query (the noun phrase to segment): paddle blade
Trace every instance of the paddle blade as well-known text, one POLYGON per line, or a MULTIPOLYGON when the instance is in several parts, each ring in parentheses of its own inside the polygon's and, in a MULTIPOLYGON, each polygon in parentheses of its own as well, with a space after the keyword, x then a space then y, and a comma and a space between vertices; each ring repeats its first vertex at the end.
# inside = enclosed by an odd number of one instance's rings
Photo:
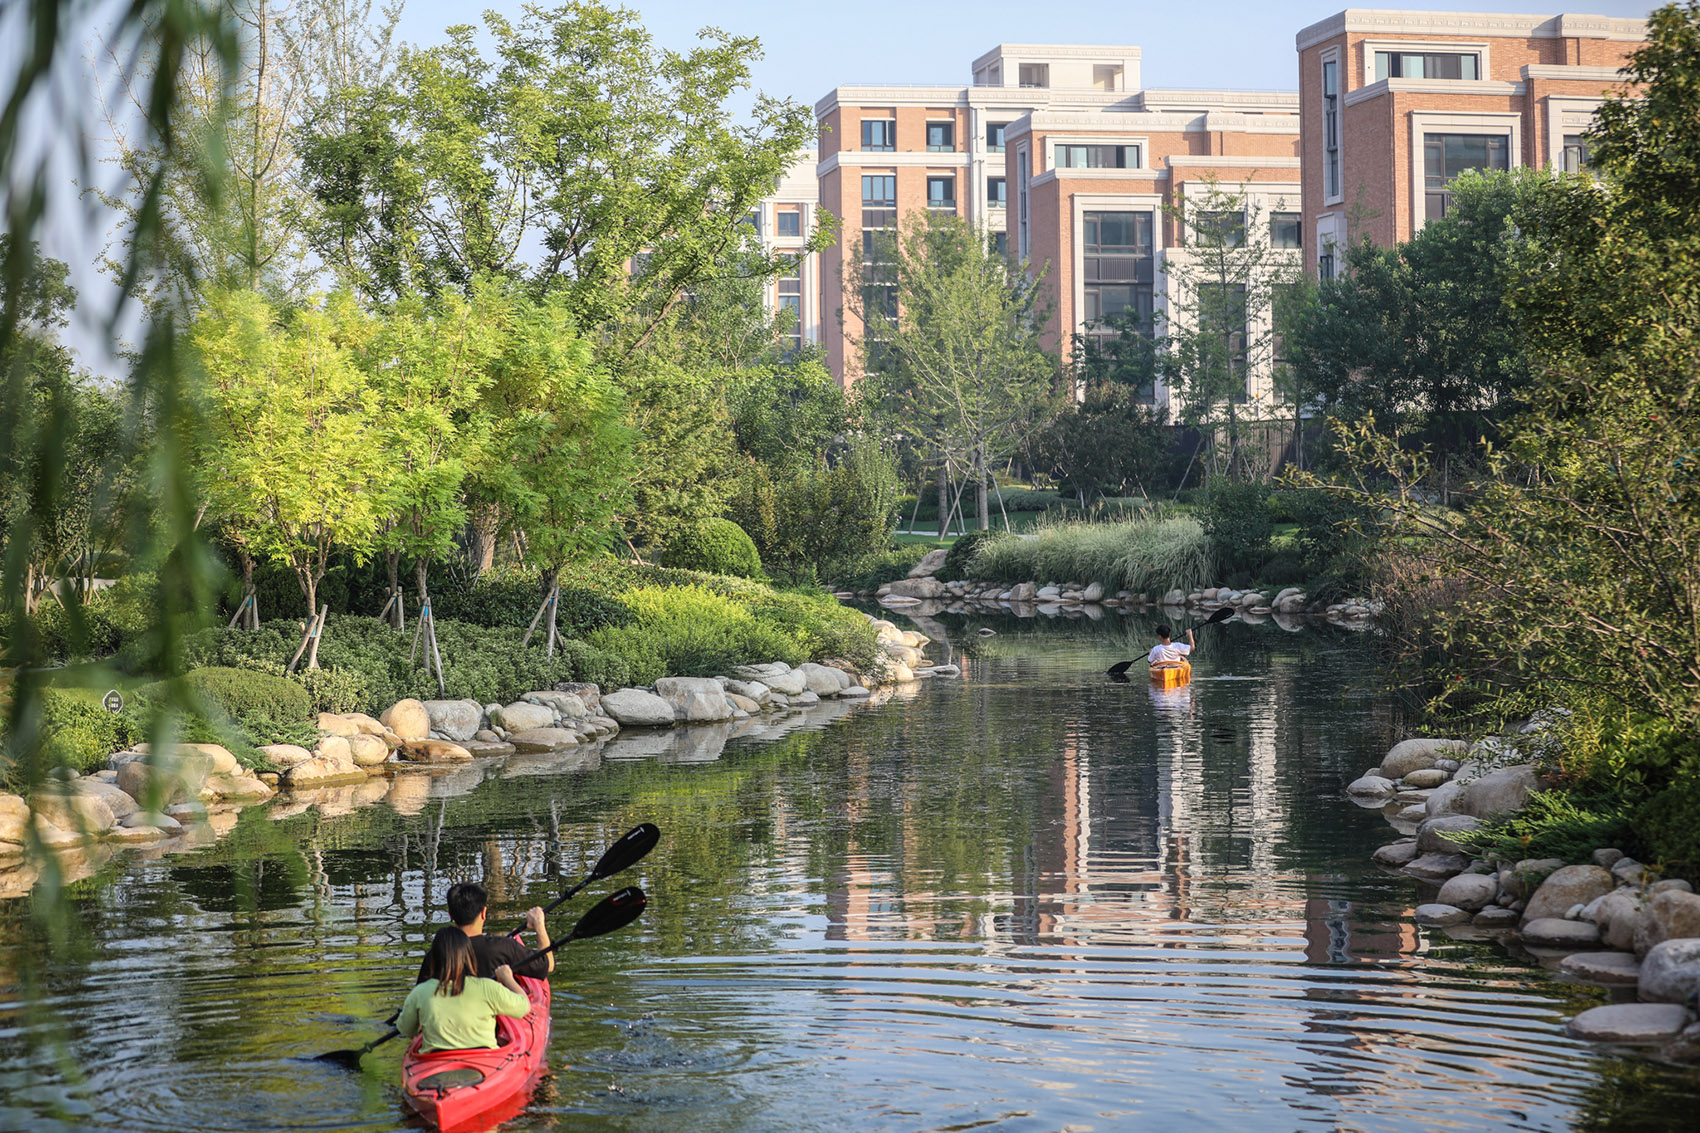
POLYGON ((623 871, 647 855, 658 842, 660 831, 654 824, 645 822, 634 827, 617 841, 608 847, 593 869, 591 879, 603 879, 623 871))
POLYGON ((1214 612, 1202 625, 1210 625, 1225 621, 1232 617, 1237 612, 1235 608, 1231 607, 1224 607, 1214 612))
POLYGON ((566 939, 571 940, 587 939, 609 933, 625 926, 642 914, 648 900, 641 889, 636 887, 625 887, 610 895, 591 909, 580 919, 566 939))
POLYGON ((364 1049, 335 1050, 316 1056, 315 1061, 321 1061, 335 1064, 350 1070, 359 1071, 361 1057, 365 1053, 364 1049))
POLYGON ((1114 677, 1119 677, 1124 675, 1135 662, 1130 660, 1116 663, 1107 670, 1108 675, 1114 677))

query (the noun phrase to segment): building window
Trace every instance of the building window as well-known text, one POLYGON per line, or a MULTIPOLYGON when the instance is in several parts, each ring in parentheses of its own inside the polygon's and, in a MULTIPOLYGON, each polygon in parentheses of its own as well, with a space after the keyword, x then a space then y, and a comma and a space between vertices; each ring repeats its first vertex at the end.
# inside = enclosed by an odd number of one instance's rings
POLYGON ((930 175, 926 179, 927 195, 927 204, 929 209, 954 212, 956 207, 955 188, 955 177, 951 175, 930 175))
POLYGON ((1509 140, 1505 135, 1455 134, 1424 134, 1425 218, 1430 221, 1442 218, 1451 204, 1451 193, 1447 186, 1461 173, 1467 170, 1508 170, 1509 140))
POLYGON ((1029 149, 1023 145, 1017 152, 1018 202, 1017 214, 1018 234, 1017 245, 1019 258, 1025 263, 1030 257, 1029 192, 1031 175, 1029 149))
POLYGON ((1249 375, 1247 351, 1247 314, 1246 289, 1243 284, 1218 284, 1200 284, 1197 288, 1198 316, 1198 330, 1206 336, 1217 361, 1226 365, 1228 372, 1237 378, 1232 399, 1242 405, 1249 400, 1249 375))
POLYGON ((889 152, 895 150, 895 119, 866 119, 861 122, 862 138, 862 146, 863 150, 889 152))
MULTIPOLYGON (((865 308, 870 320, 883 316, 888 323, 895 324, 897 313, 897 300, 894 270, 888 259, 897 226, 896 179, 895 174, 875 174, 862 176, 862 214, 865 294, 865 308)), ((868 331, 870 337, 877 337, 877 328, 870 324, 868 331)))
POLYGON ((927 148, 929 152, 955 152, 954 133, 954 124, 950 122, 927 122, 926 127, 927 148))
POLYGON ((1562 169, 1566 173, 1579 173, 1588 171, 1591 167, 1591 150, 1583 135, 1564 135, 1563 142, 1562 169))
POLYGON ((1324 135, 1324 165, 1325 199, 1335 199, 1341 197, 1340 176, 1340 130, 1338 84, 1338 64, 1335 59, 1322 63, 1324 135))
POLYGON ((989 152, 1002 153, 1005 149, 1005 133, 1008 123, 990 123, 987 125, 986 140, 987 149, 989 152))
POLYGON ((1007 258, 1008 252, 1007 232, 1001 231, 995 231, 988 234, 988 246, 991 253, 1000 258, 1007 258))
POLYGON ((800 213, 794 209, 776 212, 776 235, 783 237, 796 237, 801 235, 801 218, 800 213))
POLYGON ((1027 88, 1048 88, 1048 64, 1018 64, 1018 82, 1020 87, 1027 88))
POLYGON ((776 313, 779 317, 780 337, 788 352, 794 352, 801 347, 802 339, 801 314, 801 272, 799 264, 777 279, 777 292, 776 313))
POLYGON ((1278 249, 1296 249, 1302 247, 1302 218, 1299 212, 1273 212, 1270 219, 1271 237, 1271 246, 1278 249))
POLYGON ((1000 177, 988 178, 987 185, 987 207, 992 208, 1005 208, 1007 204, 1006 178, 1000 177))
POLYGON ((1238 210, 1197 210, 1193 217, 1193 231, 1199 245, 1209 247, 1240 247, 1245 245, 1245 214, 1238 210))
POLYGON ((1320 253, 1318 257, 1318 277, 1320 282, 1328 282, 1334 279, 1336 271, 1334 254, 1331 246, 1326 250, 1320 253))
POLYGON ((1121 89, 1122 67, 1118 65, 1112 65, 1094 64, 1093 69, 1093 89, 1111 92, 1121 89))
POLYGON ((1136 145, 1058 145, 1055 149, 1057 168, 1140 168, 1140 147, 1136 145))
POLYGON ((1153 242, 1153 214, 1149 211, 1090 211, 1083 213, 1083 320, 1088 332, 1105 332, 1105 320, 1130 312, 1148 332, 1153 308, 1154 253, 1153 242))
POLYGON ((1423 79, 1457 79, 1474 80, 1479 78, 1479 56, 1472 53, 1395 52, 1376 51, 1374 55, 1374 81, 1392 78, 1423 79))

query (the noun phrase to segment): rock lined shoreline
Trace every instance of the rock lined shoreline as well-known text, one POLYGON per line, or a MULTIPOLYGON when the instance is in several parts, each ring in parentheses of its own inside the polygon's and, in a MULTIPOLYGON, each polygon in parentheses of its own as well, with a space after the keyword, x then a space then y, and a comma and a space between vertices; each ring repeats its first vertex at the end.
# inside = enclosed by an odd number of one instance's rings
POLYGON ((865 591, 837 591, 839 599, 873 600, 888 608, 932 614, 940 612, 966 613, 978 608, 1022 616, 1070 614, 1102 619, 1105 610, 1155 607, 1174 611, 1211 612, 1231 606, 1244 621, 1256 622, 1271 618, 1287 628, 1298 628, 1300 618, 1318 618, 1345 628, 1367 629, 1382 612, 1382 602, 1357 596, 1334 604, 1311 600, 1301 587, 1285 587, 1272 595, 1255 590, 1211 586, 1190 591, 1176 588, 1156 598, 1146 593, 1123 590, 1110 591, 1100 581, 1031 581, 1012 584, 939 579, 935 576, 944 566, 948 551, 942 548, 929 552, 909 573, 908 577, 865 591))
POLYGON ((0 898, 27 895, 41 873, 34 849, 53 854, 65 878, 87 876, 123 847, 145 850, 150 856, 204 846, 231 830, 241 809, 268 803, 274 820, 314 807, 333 815, 384 800, 403 813, 416 813, 433 794, 433 783, 461 769, 504 760, 503 773, 525 774, 593 765, 613 740, 624 758, 673 757, 684 763, 713 760, 730 738, 778 736, 819 706, 881 703, 897 690, 928 678, 960 676, 957 666, 927 663, 928 637, 870 617, 882 655, 870 672, 856 673, 847 663, 742 665, 726 676, 661 678, 653 685, 603 692, 595 684, 571 683, 531 692, 506 705, 464 700, 400 700, 375 718, 362 713, 320 713, 316 722, 320 737, 311 749, 282 743, 258 748, 278 771, 244 768, 229 750, 216 744, 176 744, 168 759, 157 759, 147 743, 110 754, 105 768, 81 776, 67 772, 38 789, 29 800, 0 791, 0 898))
MULTIPOLYGON (((1663 878, 1614 847, 1598 847, 1585 862, 1479 856, 1458 839, 1522 808, 1533 792, 1546 788, 1538 767, 1524 758, 1516 741, 1497 738, 1470 744, 1450 739, 1414 738, 1395 745, 1377 766, 1347 786, 1347 795, 1359 806, 1379 809, 1403 837, 1380 848, 1372 857, 1379 866, 1402 873, 1436 892, 1413 910, 1416 922, 1458 935, 1497 937, 1528 952, 1567 979, 1633 993, 1640 1002, 1618 1002, 1583 1011, 1566 1024, 1571 1036, 1596 1041, 1659 1047, 1659 1056, 1671 1061, 1700 1063, 1700 898, 1685 879, 1663 878)), ((1544 724, 1538 720, 1525 727, 1525 736, 1537 736, 1544 724)))

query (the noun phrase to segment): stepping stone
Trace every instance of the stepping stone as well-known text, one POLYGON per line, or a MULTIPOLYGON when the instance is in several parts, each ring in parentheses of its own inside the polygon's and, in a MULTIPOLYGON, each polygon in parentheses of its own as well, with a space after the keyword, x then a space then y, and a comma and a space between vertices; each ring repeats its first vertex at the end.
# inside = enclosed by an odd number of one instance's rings
POLYGON ((1546 949, 1579 951, 1600 948, 1602 944, 1598 927, 1592 923, 1548 917, 1532 920, 1523 926, 1520 937, 1526 946, 1546 949))
POLYGON ((1490 905, 1485 907, 1472 918, 1472 925, 1480 928, 1495 929, 1515 929, 1521 920, 1520 915, 1517 911, 1496 905, 1490 905))
POLYGON ((1679 1004, 1616 1004, 1593 1008, 1581 1013, 1567 1024, 1566 1031, 1574 1037, 1593 1041, 1629 1044, 1657 1044, 1673 1038, 1683 1030, 1687 1022, 1687 1009, 1679 1004))
POLYGON ((1565 957, 1558 964, 1558 970, 1565 975, 1578 979, 1613 986, 1632 986, 1638 982, 1641 963, 1633 953, 1623 952, 1578 952, 1565 957))
POLYGON ((1467 923, 1471 920, 1472 914, 1466 910, 1449 904, 1430 903, 1417 906, 1413 914, 1417 924, 1442 927, 1467 923))

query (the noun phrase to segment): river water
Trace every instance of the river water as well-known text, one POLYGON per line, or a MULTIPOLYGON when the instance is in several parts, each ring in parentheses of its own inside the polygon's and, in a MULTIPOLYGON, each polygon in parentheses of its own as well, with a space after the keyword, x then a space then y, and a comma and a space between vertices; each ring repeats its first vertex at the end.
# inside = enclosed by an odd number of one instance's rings
POLYGON ((1361 638, 1332 630, 1233 625, 1208 629, 1190 690, 1164 694, 1103 678, 1105 666, 1149 647, 1149 623, 968 618, 947 625, 968 648, 962 681, 932 680, 876 706, 822 706, 800 728, 620 739, 600 752, 517 758, 399 784, 374 806, 350 792, 245 812, 215 844, 163 855, 124 855, 72 887, 69 916, 45 919, 24 900, 0 901, 0 1128, 194 1131, 412 1129, 396 1088, 400 1044, 381 1046, 357 1075, 311 1059, 374 1038, 405 992, 451 880, 483 879, 499 924, 582 876, 607 842, 640 820, 663 828, 659 849, 618 881, 643 885, 652 899, 644 919, 620 933, 567 946, 556 974, 549 1076, 515 1130, 1693 1129, 1700 1075, 1566 1039, 1562 1021, 1606 993, 1565 982, 1497 946, 1413 927, 1416 885, 1371 866, 1368 854, 1392 835, 1380 815, 1345 802, 1342 785, 1376 763, 1397 728, 1361 638))

